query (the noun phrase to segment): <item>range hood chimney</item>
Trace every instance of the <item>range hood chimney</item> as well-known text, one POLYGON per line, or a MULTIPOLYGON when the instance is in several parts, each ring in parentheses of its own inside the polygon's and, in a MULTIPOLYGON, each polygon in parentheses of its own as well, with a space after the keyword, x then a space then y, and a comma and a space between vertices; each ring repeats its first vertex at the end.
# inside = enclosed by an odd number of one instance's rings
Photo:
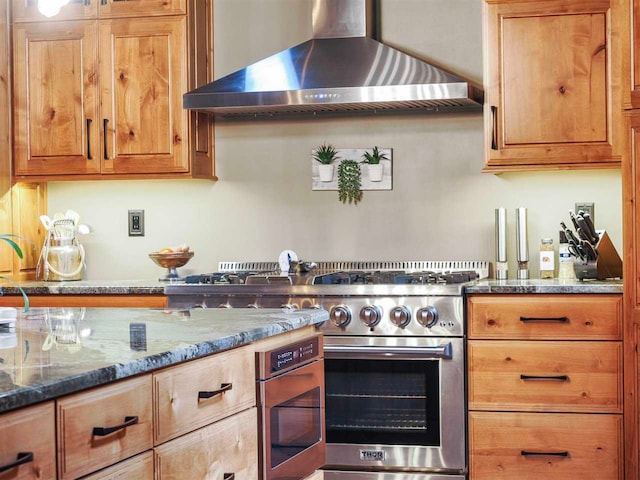
POLYGON ((225 119, 247 119, 284 117, 294 115, 341 114, 398 112, 449 111, 457 109, 479 109, 483 101, 483 92, 459 77, 386 45, 374 39, 378 23, 375 9, 377 0, 313 0, 312 13, 313 39, 278 53, 185 94, 183 98, 183 108, 212 113, 217 117, 225 119))

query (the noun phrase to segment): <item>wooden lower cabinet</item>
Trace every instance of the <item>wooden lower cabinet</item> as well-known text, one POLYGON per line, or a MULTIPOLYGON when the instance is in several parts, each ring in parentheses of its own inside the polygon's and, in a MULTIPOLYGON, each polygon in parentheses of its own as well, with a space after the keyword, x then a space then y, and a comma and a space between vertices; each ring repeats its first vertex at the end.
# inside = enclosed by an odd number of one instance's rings
POLYGON ((623 453, 622 448, 623 423, 621 415, 555 414, 490 412, 469 412, 470 460, 470 478, 476 480, 498 480, 531 479, 560 480, 596 478, 600 480, 623 479, 623 453))
POLYGON ((506 341, 471 340, 468 344, 469 374, 469 410, 491 410, 561 412, 622 413, 623 405, 622 382, 622 342, 506 341))
POLYGON ((152 448, 152 441, 151 375, 149 374, 65 397, 57 402, 57 434, 59 458, 58 472, 61 480, 75 478, 112 464, 152 448), (100 427, 105 431, 99 432, 95 429, 100 427))
POLYGON ((257 408, 254 407, 154 448, 156 480, 202 479, 209 478, 215 479, 232 478, 236 480, 256 480, 258 476, 258 446, 257 423, 257 408))
POLYGON ((0 473, 0 480, 56 479, 55 422, 54 401, 38 405, 22 409, 0 416, 0 467, 10 466, 20 459, 19 455, 23 453, 31 454, 32 460, 8 469, 0 473))
POLYGON ((467 300, 469 328, 468 356, 469 438, 469 480, 583 479, 620 480, 624 479, 623 404, 623 388, 622 295, 576 294, 571 295, 541 294, 511 295, 472 295, 467 300))
POLYGON ((153 451, 147 451, 115 465, 85 477, 82 477, 82 480, 154 480, 153 451))
POLYGON ((240 348, 199 360, 163 370, 153 376, 154 406, 154 444, 156 445, 209 424, 256 405, 256 385, 254 365, 255 361, 252 348, 240 348))

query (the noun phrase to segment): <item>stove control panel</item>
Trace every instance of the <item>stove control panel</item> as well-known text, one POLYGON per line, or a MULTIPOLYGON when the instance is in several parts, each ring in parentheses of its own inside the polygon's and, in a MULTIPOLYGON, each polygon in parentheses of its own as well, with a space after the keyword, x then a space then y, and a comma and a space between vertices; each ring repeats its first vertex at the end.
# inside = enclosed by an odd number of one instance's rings
MULTIPOLYGON (((318 306, 330 312, 330 320, 320 326, 319 330, 326 335, 407 336, 464 336, 464 302, 462 296, 423 297, 415 296, 369 298, 351 296, 347 297, 322 297, 308 300, 316 307, 318 306), (360 321, 352 321, 352 312, 356 312, 360 321)), ((301 308, 312 308, 303 301, 299 304, 301 308)), ((297 303, 292 299, 292 303, 297 303)))

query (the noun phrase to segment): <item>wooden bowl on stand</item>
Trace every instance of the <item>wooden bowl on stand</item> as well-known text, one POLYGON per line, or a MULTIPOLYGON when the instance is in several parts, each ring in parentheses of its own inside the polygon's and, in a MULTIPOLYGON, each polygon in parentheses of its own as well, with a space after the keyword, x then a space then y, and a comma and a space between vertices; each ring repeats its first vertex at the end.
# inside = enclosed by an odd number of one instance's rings
POLYGON ((191 251, 187 252, 157 253, 150 253, 148 256, 159 266, 167 268, 167 275, 158 279, 161 281, 179 281, 185 278, 178 275, 177 268, 181 267, 187 264, 190 259, 194 256, 194 252, 191 251))

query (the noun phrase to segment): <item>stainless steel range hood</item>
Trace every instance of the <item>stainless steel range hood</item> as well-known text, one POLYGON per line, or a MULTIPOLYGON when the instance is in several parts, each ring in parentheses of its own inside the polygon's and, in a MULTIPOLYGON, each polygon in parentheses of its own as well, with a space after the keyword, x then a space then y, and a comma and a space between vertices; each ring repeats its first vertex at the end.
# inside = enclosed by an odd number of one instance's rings
POLYGON ((479 109, 483 101, 483 91, 454 75, 373 39, 377 23, 375 12, 376 0, 313 0, 312 22, 313 38, 185 94, 182 105, 187 109, 209 112, 226 119, 265 118, 305 114, 309 116, 330 113, 366 113, 444 111, 459 109, 479 109))

